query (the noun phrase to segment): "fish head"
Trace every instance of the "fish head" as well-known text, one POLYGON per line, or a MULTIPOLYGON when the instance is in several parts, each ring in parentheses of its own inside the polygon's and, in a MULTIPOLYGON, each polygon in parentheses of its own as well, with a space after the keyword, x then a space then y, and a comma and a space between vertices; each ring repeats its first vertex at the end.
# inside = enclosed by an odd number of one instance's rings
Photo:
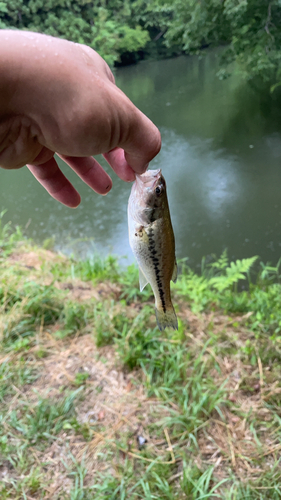
POLYGON ((131 197, 131 203, 136 220, 142 224, 146 225, 152 222, 161 216, 161 213, 167 204, 166 183, 160 168, 156 170, 149 170, 141 175, 136 175, 136 180, 132 188, 131 197))
POLYGON ((166 183, 160 168, 156 170, 150 170, 141 175, 136 175, 136 179, 135 184, 136 194, 141 204, 146 207, 156 208, 161 205, 165 196, 166 192, 166 183))

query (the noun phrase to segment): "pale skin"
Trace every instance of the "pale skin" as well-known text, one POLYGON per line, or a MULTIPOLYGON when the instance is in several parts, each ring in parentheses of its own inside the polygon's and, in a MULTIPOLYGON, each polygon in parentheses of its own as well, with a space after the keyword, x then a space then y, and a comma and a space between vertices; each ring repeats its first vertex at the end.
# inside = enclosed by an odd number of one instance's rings
POLYGON ((115 84, 113 74, 103 59, 94 51, 86 46, 36 33, 6 30, 0 30, 0 167, 7 169, 17 169, 26 165, 35 177, 53 198, 70 207, 77 207, 80 202, 80 195, 60 170, 54 156, 55 152, 73 169, 82 180, 98 193, 104 195, 110 191, 113 182, 109 176, 92 156, 98 154, 102 154, 115 172, 123 180, 129 182, 135 180, 135 173, 141 174, 145 171, 149 163, 159 152, 161 145, 160 133, 153 123, 135 106, 115 84))

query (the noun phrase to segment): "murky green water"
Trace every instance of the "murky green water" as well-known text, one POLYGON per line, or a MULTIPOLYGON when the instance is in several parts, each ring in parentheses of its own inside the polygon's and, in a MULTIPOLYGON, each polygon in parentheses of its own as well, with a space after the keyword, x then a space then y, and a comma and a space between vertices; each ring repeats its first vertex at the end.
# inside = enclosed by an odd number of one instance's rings
MULTIPOLYGON (((219 255, 226 246, 230 258, 241 258, 258 254, 264 261, 277 262, 281 254, 281 116, 277 104, 265 98, 261 99, 237 77, 221 82, 216 78, 217 60, 215 53, 210 53, 204 58, 186 57, 156 62, 145 62, 138 65, 119 69, 116 73, 117 83, 133 101, 140 108, 158 125, 162 133, 163 143, 162 151, 150 166, 162 168, 168 184, 170 205, 175 232, 178 257, 189 257, 190 264, 194 267, 200 265, 202 257, 214 253, 219 255)), ((128 242, 126 210, 130 187, 112 174, 115 186, 106 198, 94 194, 71 170, 62 167, 83 196, 79 209, 71 210, 54 201, 32 177, 26 168, 16 172, 0 171, 0 207, 9 209, 5 219, 26 227, 26 233, 40 242, 54 236, 56 247, 70 253, 74 248, 84 255, 97 250, 104 253, 113 252, 133 260, 128 242)))

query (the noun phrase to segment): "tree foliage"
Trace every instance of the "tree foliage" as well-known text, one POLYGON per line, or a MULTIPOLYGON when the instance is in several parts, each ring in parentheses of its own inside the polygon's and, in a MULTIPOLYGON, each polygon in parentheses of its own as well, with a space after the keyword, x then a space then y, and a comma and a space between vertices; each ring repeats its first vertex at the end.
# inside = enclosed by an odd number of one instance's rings
POLYGON ((111 65, 120 59, 125 52, 136 52, 144 48, 149 39, 148 31, 140 26, 132 14, 132 2, 128 0, 123 1, 87 0, 37 0, 9 0, 0 2, 0 28, 12 28, 25 29, 60 37, 80 43, 86 44, 98 51, 103 58, 111 65))
POLYGON ((158 4, 166 9, 168 4, 173 9, 172 17, 168 24, 165 38, 167 44, 176 43, 186 52, 196 51, 205 46, 227 45, 222 60, 224 67, 220 72, 219 76, 224 79, 227 75, 227 66, 234 61, 238 61, 240 70, 247 79, 261 80, 272 85, 272 91, 281 81, 281 0, 174 0, 163 1, 157 0, 158 4))
POLYGON ((281 0, 79 0, 10 0, 0 1, 0 28, 15 28, 33 30, 87 44, 98 51, 111 65, 117 62, 131 62, 147 55, 159 57, 181 53, 194 53, 205 47, 225 45, 226 49, 222 58, 223 68, 219 73, 220 78, 225 78, 228 74, 228 69, 233 61, 238 61, 240 70, 246 78, 263 81, 270 85, 273 91, 281 82, 281 0))

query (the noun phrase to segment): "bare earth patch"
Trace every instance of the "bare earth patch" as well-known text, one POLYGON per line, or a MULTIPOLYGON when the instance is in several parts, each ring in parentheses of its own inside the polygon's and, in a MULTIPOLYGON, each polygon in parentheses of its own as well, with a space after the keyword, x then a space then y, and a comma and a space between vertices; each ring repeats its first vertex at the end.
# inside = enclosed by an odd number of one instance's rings
POLYGON ((16 263, 27 268, 32 269, 40 270, 42 265, 46 263, 53 263, 65 261, 67 258, 52 251, 43 249, 36 249, 36 251, 16 251, 10 255, 8 260, 12 263, 16 263))

